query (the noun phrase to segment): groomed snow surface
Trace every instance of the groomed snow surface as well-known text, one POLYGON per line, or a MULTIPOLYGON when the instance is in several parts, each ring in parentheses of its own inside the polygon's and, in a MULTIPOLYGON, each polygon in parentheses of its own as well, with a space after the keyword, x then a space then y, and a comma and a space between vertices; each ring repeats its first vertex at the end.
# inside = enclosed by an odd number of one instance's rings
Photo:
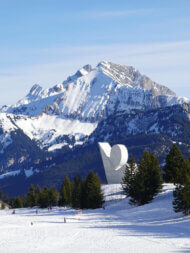
POLYGON ((78 216, 77 211, 69 208, 55 208, 51 211, 44 209, 39 209, 36 215, 35 208, 31 209, 16 209, 16 214, 11 214, 13 210, 4 210, 0 211, 0 252, 5 253, 13 252, 26 253, 45 253, 52 252, 56 253, 63 252, 75 252, 79 253, 90 252, 112 252, 116 253, 125 252, 151 252, 155 253, 172 252, 190 252, 190 216, 185 217, 180 213, 177 214, 173 212, 172 203, 172 198, 173 185, 165 184, 162 192, 157 196, 152 203, 138 207, 130 206, 127 199, 124 198, 120 185, 107 185, 102 187, 106 199, 105 209, 85 210, 78 216), (64 224, 64 216, 67 222, 64 224))

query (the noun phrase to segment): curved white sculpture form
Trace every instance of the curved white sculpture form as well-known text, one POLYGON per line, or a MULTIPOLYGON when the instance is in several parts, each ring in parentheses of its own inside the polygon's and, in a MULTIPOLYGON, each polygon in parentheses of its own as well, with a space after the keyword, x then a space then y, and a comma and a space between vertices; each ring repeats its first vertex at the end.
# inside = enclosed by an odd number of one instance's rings
POLYGON ((125 167, 126 164, 128 160, 128 153, 127 148, 123 145, 119 144, 115 145, 111 148, 110 144, 108 143, 104 143, 98 142, 99 146, 105 171, 105 173, 108 184, 118 183, 122 183, 122 179, 124 175, 125 167))
POLYGON ((115 170, 119 170, 122 166, 126 164, 128 159, 128 153, 127 149, 124 145, 118 144, 116 145, 114 145, 111 149, 110 158, 111 162, 113 165, 115 169, 115 170))

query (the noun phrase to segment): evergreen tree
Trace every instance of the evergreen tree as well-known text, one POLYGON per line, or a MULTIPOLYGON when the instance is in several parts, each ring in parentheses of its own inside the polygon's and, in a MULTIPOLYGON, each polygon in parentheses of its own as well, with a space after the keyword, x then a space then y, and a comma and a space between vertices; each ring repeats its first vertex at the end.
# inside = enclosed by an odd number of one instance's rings
POLYGON ((71 183, 68 177, 66 175, 64 182, 65 189, 67 197, 66 203, 64 204, 69 205, 71 204, 72 196, 72 188, 71 183))
POLYGON ((23 204, 23 207, 28 207, 27 202, 26 196, 24 195, 19 197, 21 198, 21 200, 23 204))
POLYGON ((141 205, 145 204, 149 202, 153 199, 156 194, 158 194, 162 187, 162 182, 161 173, 158 160, 155 155, 145 151, 141 160, 140 161, 137 172, 136 171, 135 176, 132 180, 132 189, 130 189, 130 198, 131 196, 130 202, 136 204, 141 205))
POLYGON ((182 184, 188 180, 190 170, 189 161, 185 161, 185 160, 181 152, 176 144, 174 144, 171 149, 169 153, 166 157, 166 163, 163 169, 164 171, 164 179, 167 183, 168 182, 176 184, 182 184))
POLYGON ((57 204, 59 194, 58 193, 54 186, 52 186, 49 190, 49 202, 51 206, 56 206, 57 204))
POLYGON ((82 179, 81 182, 81 207, 82 209, 87 208, 87 190, 86 183, 86 179, 82 179))
POLYGON ((37 185, 35 191, 35 195, 36 205, 39 205, 39 202, 40 196, 42 192, 42 191, 39 185, 37 185))
POLYGON ((5 203, 2 201, 1 205, 1 209, 5 209, 5 203))
POLYGON ((9 204, 11 204, 11 198, 10 197, 6 195, 0 190, 0 200, 1 200, 6 203, 9 204))
POLYGON ((129 160, 129 161, 127 165, 126 166, 125 172, 124 175, 122 187, 127 197, 135 195, 134 194, 134 192, 133 192, 135 188, 135 178, 137 171, 137 166, 134 158, 131 154, 129 160))
POLYGON ((82 191, 81 186, 82 188, 81 183, 81 181, 79 176, 75 177, 73 185, 72 194, 72 207, 75 208, 81 208, 81 199, 82 191))
POLYGON ((174 199, 173 203, 174 211, 177 212, 182 212, 186 215, 189 215, 190 213, 190 181, 188 182, 187 182, 183 185, 178 184, 173 192, 174 199))
POLYGON ((35 190, 34 186, 35 185, 31 184, 29 189, 28 192, 27 196, 26 197, 27 206, 32 207, 36 205, 35 190))
POLYGON ((86 178, 85 184, 86 200, 86 208, 90 208, 93 209, 102 207, 103 202, 104 203, 102 191, 101 193, 101 185, 99 179, 94 173, 95 172, 91 171, 86 178))
POLYGON ((46 187, 44 187, 44 188, 40 195, 39 200, 39 206, 42 208, 48 208, 46 207, 50 206, 49 190, 47 187, 46 187))
POLYGON ((68 205, 68 206, 71 205, 72 199, 72 188, 71 183, 68 177, 66 176, 60 190, 60 198, 59 203, 61 206, 68 205))
POLYGON ((65 189, 64 184, 62 183, 59 193, 59 206, 64 206, 66 192, 65 189))
POLYGON ((63 206, 68 205, 69 205, 68 202, 69 204, 67 192, 66 189, 66 188, 67 187, 63 186, 62 197, 62 204, 63 206))
POLYGON ((14 208, 22 208, 23 206, 22 199, 20 197, 16 197, 14 200, 13 205, 14 208))

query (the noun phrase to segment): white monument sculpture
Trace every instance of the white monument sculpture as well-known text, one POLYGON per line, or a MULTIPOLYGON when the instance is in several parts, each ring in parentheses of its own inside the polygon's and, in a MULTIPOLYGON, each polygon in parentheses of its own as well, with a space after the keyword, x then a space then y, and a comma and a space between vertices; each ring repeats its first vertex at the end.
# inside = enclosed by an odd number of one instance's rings
POLYGON ((105 173, 108 184, 118 183, 122 183, 122 178, 123 178, 126 165, 126 164, 128 160, 128 153, 127 149, 124 145, 118 144, 111 147, 109 143, 105 143, 99 142, 99 146, 105 171, 105 173))

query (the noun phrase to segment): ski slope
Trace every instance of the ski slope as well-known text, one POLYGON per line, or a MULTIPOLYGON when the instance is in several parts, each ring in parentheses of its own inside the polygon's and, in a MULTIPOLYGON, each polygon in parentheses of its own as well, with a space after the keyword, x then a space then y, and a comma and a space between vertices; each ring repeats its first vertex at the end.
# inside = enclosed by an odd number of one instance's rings
POLYGON ((172 207, 172 195, 173 185, 166 184, 162 193, 157 196, 152 203, 139 207, 130 206, 127 199, 123 196, 120 185, 107 185, 102 187, 106 199, 105 209, 89 210, 85 210, 81 215, 77 215, 77 211, 69 208, 55 208, 51 211, 44 209, 40 209, 37 215, 34 209, 16 209, 16 215, 11 214, 13 210, 4 210, 0 211, 0 252, 3 253, 25 253, 72 252, 97 252, 111 253, 122 252, 152 252, 156 253, 171 252, 190 252, 190 217, 185 217, 180 213, 174 213, 172 207), (67 222, 64 224, 64 216, 67 222))

